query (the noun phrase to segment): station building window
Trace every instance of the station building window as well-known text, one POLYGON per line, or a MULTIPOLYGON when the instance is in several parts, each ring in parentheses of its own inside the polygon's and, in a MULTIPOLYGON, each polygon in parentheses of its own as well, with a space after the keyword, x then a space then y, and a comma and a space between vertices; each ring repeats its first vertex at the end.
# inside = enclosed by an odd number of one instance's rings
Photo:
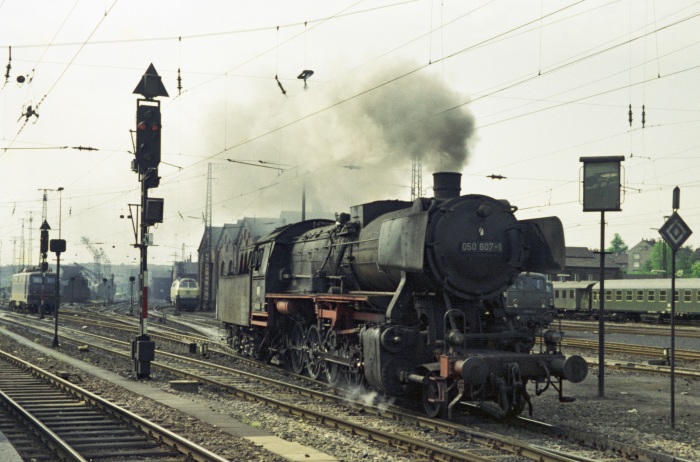
POLYGON ((633 300, 633 291, 631 290, 627 290, 625 291, 626 301, 628 302, 632 302, 633 300))
POLYGON ((680 291, 676 290, 674 292, 674 301, 677 302, 679 301, 679 292, 680 291))
POLYGON ((660 290, 659 293, 659 301, 662 302, 666 302, 667 300, 667 291, 665 290, 660 290))
POLYGON ((692 291, 690 290, 684 290, 684 302, 691 302, 692 300, 692 291))
POLYGON ((615 293, 615 300, 619 302, 622 301, 622 291, 620 290, 616 290, 615 293))
POLYGON ((645 301, 644 300, 644 291, 642 290, 637 290, 637 292, 636 301, 641 302, 645 301))
POLYGON ((655 290, 649 290, 647 293, 647 301, 650 302, 654 302, 655 300, 655 290))

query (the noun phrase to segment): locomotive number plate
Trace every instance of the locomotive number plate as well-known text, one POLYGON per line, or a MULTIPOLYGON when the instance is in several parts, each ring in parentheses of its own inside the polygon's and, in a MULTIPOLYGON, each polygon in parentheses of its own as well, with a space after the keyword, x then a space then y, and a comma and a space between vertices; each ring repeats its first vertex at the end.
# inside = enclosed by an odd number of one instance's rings
POLYGON ((498 242, 491 242, 480 241, 476 242, 462 242, 460 248, 461 253, 482 252, 488 252, 498 253, 502 252, 503 248, 502 243, 498 242))

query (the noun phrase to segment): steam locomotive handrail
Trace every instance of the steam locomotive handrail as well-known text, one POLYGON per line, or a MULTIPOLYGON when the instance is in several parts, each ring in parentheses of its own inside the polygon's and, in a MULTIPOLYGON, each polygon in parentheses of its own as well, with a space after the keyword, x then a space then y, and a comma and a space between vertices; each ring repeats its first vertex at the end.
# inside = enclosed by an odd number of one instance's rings
POLYGON ((372 298, 383 297, 390 297, 394 295, 394 292, 350 292, 346 294, 328 294, 324 293, 320 294, 309 294, 277 293, 268 293, 265 295, 266 299, 310 299, 314 301, 318 300, 327 301, 362 301, 369 302, 372 298))

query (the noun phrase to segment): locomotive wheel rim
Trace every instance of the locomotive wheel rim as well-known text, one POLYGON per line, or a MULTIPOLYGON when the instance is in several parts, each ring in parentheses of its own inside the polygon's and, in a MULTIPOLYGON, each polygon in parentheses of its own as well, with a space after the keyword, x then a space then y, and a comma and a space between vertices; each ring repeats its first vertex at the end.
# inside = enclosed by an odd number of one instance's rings
POLYGON ((507 408, 504 405, 503 401, 500 399, 497 400, 499 406, 501 410, 505 412, 505 417, 508 418, 516 417, 521 414, 525 407, 526 403, 522 390, 517 390, 513 400, 509 400, 507 408))
POLYGON ((430 401, 430 399, 438 398, 439 394, 437 386, 437 383, 432 380, 427 380, 422 386, 422 402, 424 411, 427 416, 431 418, 435 418, 443 416, 447 409, 447 403, 435 403, 430 401))
POLYGON ((291 335, 288 339, 288 352, 292 371, 296 374, 300 374, 303 372, 305 364, 304 351, 304 346, 305 340, 303 330, 300 324, 296 324, 293 329, 291 335))
MULTIPOLYGON (((348 386, 353 388, 362 387, 364 380, 364 375, 362 371, 359 367, 348 367, 347 370, 347 380, 348 386)), ((348 352, 347 356, 352 360, 352 355, 348 348, 348 352)))
POLYGON ((317 326, 313 325, 309 329, 306 338, 307 349, 306 353, 307 375, 314 380, 319 378, 324 368, 324 361, 317 360, 322 356, 323 351, 323 347, 319 330, 317 326))
MULTIPOLYGON (((338 387, 342 385, 343 379, 342 367, 338 364, 330 362, 325 363, 325 373, 327 382, 334 387, 338 387)), ((335 332, 329 331, 328 335, 326 336, 325 345, 327 351, 336 351, 340 352, 337 347, 337 336, 335 332)))
POLYGON ((520 395, 519 395, 515 403, 512 403, 506 413, 507 417, 516 417, 521 414, 525 407, 526 403, 525 399, 520 395))

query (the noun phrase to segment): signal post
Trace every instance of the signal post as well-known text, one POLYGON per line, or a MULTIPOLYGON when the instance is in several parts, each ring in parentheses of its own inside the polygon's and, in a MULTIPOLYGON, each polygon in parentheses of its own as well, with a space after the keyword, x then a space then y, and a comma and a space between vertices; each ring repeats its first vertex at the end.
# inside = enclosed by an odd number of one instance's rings
POLYGON ((148 331, 148 284, 147 251, 148 246, 153 244, 151 236, 148 232, 148 226, 162 222, 163 212, 163 199, 148 197, 148 190, 159 186, 158 166, 161 158, 161 124, 160 101, 153 99, 159 96, 169 96, 152 63, 146 71, 133 93, 143 95, 137 101, 135 158, 132 164, 132 171, 137 172, 141 186, 141 194, 139 236, 135 236, 136 242, 134 246, 140 248, 140 280, 141 298, 140 333, 131 341, 131 355, 134 362, 134 369, 137 379, 150 378, 150 363, 155 357, 155 342, 151 341, 148 331))

